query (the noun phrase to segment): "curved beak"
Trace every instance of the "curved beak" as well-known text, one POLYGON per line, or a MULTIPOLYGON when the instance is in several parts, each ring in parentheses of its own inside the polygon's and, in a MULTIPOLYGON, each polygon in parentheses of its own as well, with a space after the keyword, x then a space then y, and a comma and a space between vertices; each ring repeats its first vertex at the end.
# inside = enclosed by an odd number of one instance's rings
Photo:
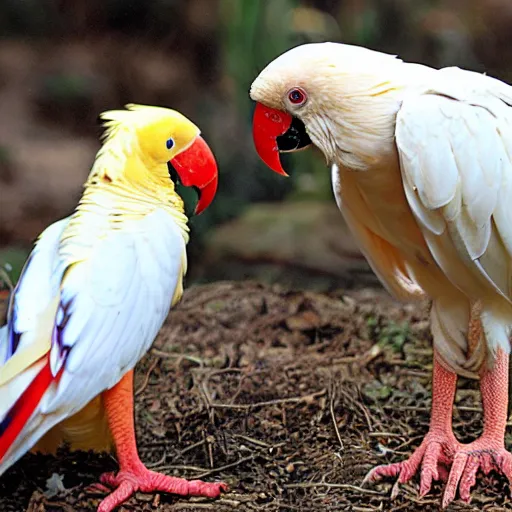
POLYGON ((288 176, 281 165, 277 141, 277 137, 285 134, 288 130, 292 123, 292 116, 285 112, 270 108, 258 102, 254 111, 253 122, 253 137, 256 151, 265 164, 278 174, 288 176))
POLYGON ((194 213, 199 214, 207 208, 213 200, 216 193, 218 182, 218 173, 217 166, 214 155, 209 147, 202 137, 198 135, 192 144, 185 150, 178 154, 169 162, 175 170, 182 184, 188 187, 193 187, 197 190, 199 197, 194 213))
POLYGON ((270 108, 260 103, 257 103, 254 114, 253 121, 253 136, 256 150, 261 159, 275 172, 282 175, 288 176, 281 165, 279 152, 292 152, 306 147, 312 144, 303 122, 287 113, 276 109, 270 108))

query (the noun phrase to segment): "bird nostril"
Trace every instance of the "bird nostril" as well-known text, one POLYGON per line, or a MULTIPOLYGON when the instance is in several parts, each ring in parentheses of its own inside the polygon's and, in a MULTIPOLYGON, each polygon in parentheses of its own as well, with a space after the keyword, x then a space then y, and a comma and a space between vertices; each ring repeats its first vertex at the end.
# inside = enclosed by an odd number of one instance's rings
POLYGON ((267 113, 267 115, 273 123, 280 123, 282 120, 281 116, 278 113, 274 112, 272 113, 267 113))

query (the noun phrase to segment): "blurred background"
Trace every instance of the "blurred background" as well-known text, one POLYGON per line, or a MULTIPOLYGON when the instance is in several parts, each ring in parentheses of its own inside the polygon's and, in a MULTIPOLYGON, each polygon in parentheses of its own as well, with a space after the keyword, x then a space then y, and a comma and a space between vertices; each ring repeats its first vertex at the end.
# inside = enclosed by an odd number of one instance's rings
POLYGON ((322 289, 363 285, 375 282, 336 209, 332 196, 329 172, 320 156, 311 150, 288 158, 285 165, 292 177, 286 180, 264 167, 254 151, 251 135, 252 104, 248 97, 249 84, 268 62, 287 49, 305 42, 336 41, 363 45, 436 67, 455 65, 484 72, 512 83, 512 0, 46 0, 1 0, 0 15, 0 267, 14 282, 35 237, 50 223, 69 214, 77 201, 99 145, 98 113, 130 102, 171 106, 196 121, 215 153, 221 170, 218 196, 206 213, 192 221, 189 283, 215 280, 253 278, 269 282, 322 289))

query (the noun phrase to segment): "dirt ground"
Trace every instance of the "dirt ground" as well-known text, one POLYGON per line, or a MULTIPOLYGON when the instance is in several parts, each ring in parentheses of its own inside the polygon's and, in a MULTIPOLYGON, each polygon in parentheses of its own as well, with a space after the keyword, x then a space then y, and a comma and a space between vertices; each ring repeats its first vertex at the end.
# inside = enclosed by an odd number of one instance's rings
MULTIPOLYGON (((392 481, 362 489, 361 482, 368 469, 377 464, 401 460, 419 444, 429 425, 431 352, 425 304, 419 306, 397 305, 383 291, 370 289, 326 294, 290 291, 251 283, 220 283, 189 288, 181 304, 171 314, 152 350, 138 367, 136 387, 136 410, 139 446, 142 459, 153 469, 194 479, 224 480, 231 489, 216 501, 138 494, 119 510, 130 511, 306 511, 439 511, 440 485, 424 499, 417 498, 417 482, 403 486, 396 500, 390 500, 392 481)), ((112 456, 61 451, 57 458, 28 454, 0 479, 0 511, 5 512, 93 511, 103 496, 85 491, 103 472, 117 469, 112 456), (65 490, 48 497, 46 480, 54 473, 61 476, 65 490)), ((504 478, 494 475, 480 478, 470 506, 455 501, 448 511, 512 510, 504 478)), ((460 384, 454 426, 461 440, 473 439, 481 430, 481 416, 476 383, 465 381, 460 384)))

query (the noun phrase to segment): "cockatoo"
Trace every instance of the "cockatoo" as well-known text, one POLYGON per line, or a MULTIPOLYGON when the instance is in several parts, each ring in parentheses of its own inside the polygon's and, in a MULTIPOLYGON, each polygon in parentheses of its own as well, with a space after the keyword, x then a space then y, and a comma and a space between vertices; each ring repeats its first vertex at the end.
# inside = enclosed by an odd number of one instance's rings
POLYGON ((373 468, 366 479, 372 481, 396 475, 402 484, 420 470, 420 495, 426 495, 433 480, 447 478, 442 502, 445 507, 453 500, 458 488, 461 498, 467 502, 479 468, 486 473, 492 469, 501 471, 512 484, 512 455, 505 450, 504 437, 507 418, 508 368, 512 322, 512 87, 493 78, 457 68, 435 69, 402 61, 393 56, 359 47, 331 42, 298 46, 273 60, 253 82, 249 95, 257 103, 252 125, 256 151, 270 168, 283 175, 278 152, 298 150, 312 144, 321 150, 331 168, 333 188, 337 204, 375 273, 394 296, 405 301, 427 295, 432 299, 431 320, 434 347, 433 394, 430 429, 420 446, 407 461, 373 468), (484 428, 481 437, 468 445, 458 442, 452 431, 452 411, 458 375, 479 377, 484 413, 484 428))
POLYGON ((171 307, 181 298, 187 263, 188 226, 182 200, 175 190, 175 181, 196 188, 200 196, 194 213, 202 212, 214 198, 217 186, 217 166, 213 155, 196 125, 176 111, 157 107, 128 105, 126 110, 102 113, 107 128, 104 143, 97 155, 79 204, 70 216, 51 225, 39 237, 10 299, 7 323, 0 331, 0 475, 29 450, 52 452, 64 441, 74 449, 105 450, 115 446, 120 468, 118 474, 103 474, 100 481, 116 489, 99 504, 98 512, 110 512, 137 490, 145 492, 161 491, 183 495, 218 496, 226 484, 184 480, 149 471, 140 460, 136 446, 133 412, 133 369, 151 346, 171 307))

